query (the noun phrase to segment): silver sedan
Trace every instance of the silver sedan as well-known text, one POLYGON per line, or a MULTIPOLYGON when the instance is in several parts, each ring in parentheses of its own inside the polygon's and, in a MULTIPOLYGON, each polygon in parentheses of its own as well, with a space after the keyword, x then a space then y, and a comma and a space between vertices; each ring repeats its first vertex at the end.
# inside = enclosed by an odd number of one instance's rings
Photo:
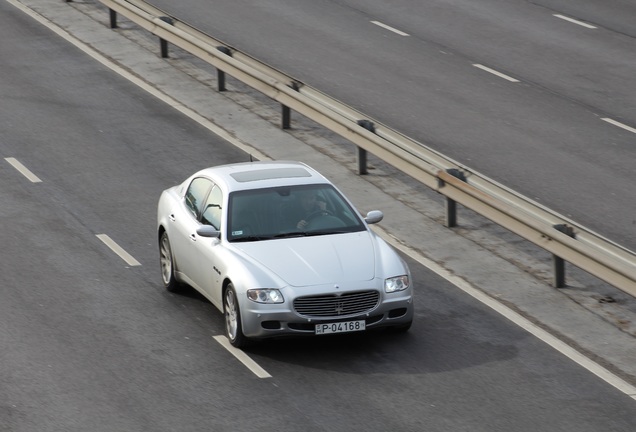
POLYGON ((382 212, 375 210, 362 217, 333 184, 307 165, 296 162, 250 162, 209 168, 196 173, 182 183, 163 192, 158 203, 158 236, 163 284, 170 291, 175 291, 183 284, 193 286, 225 315, 225 333, 234 347, 241 347, 250 339, 292 335, 318 335, 363 331, 383 327, 404 331, 410 328, 413 317, 413 287, 409 269, 397 253, 367 226, 382 220, 382 212))

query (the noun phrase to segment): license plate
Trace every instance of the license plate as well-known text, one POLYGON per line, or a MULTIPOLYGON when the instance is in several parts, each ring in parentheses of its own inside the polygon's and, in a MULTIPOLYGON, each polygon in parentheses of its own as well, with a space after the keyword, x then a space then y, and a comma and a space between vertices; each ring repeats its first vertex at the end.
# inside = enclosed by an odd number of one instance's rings
POLYGON ((332 323, 328 323, 316 324, 315 330, 315 334, 328 334, 350 332, 361 331, 365 330, 365 320, 360 320, 354 321, 332 323))

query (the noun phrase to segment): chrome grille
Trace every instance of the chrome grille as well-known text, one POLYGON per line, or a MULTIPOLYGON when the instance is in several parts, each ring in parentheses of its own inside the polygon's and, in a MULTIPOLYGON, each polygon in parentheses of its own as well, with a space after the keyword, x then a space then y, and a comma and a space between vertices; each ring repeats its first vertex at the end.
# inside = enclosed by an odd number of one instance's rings
POLYGON ((357 292, 345 293, 341 295, 327 295, 300 297, 294 300, 294 308, 297 313, 303 316, 310 317, 334 317, 361 314, 373 310, 379 303, 379 291, 363 291, 357 292))

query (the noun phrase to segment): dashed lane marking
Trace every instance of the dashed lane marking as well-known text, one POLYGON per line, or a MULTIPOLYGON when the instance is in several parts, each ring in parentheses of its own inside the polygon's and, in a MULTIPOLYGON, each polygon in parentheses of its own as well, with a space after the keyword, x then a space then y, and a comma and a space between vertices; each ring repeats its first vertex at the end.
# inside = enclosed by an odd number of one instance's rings
POLYGON ((490 73, 511 82, 520 82, 520 81, 514 78, 495 70, 480 64, 473 64, 473 66, 490 73))
POLYGON ((598 28, 594 26, 586 23, 566 16, 558 14, 553 14, 553 16, 566 21, 585 27, 591 29, 595 29, 598 28))
POLYGON ((608 118, 604 118, 600 119, 602 120, 613 125, 621 128, 633 133, 636 133, 636 128, 631 127, 615 120, 608 118))
POLYGON ((258 378, 271 378, 271 375, 267 372, 246 354, 243 351, 232 346, 226 336, 214 336, 213 338, 242 363, 255 374, 258 378))
POLYGON ((132 266, 140 266, 141 264, 133 257, 107 235, 105 234, 99 234, 95 236, 98 238, 129 265, 132 266))
POLYGON ((390 31, 395 33, 401 36, 409 36, 409 34, 401 31, 385 24, 378 21, 371 21, 371 23, 390 31))
POLYGON ((38 183, 42 181, 27 168, 15 158, 10 157, 4 159, 23 175, 33 183, 38 183))

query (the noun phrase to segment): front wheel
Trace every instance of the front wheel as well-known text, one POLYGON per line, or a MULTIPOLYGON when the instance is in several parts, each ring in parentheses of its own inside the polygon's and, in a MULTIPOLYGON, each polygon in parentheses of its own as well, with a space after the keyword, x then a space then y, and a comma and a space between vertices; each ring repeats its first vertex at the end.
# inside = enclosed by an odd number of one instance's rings
POLYGON ((174 275, 175 268, 169 239, 167 233, 163 232, 160 239, 160 260, 162 279, 165 288, 170 292, 175 292, 179 290, 180 286, 174 275))
POLYGON ((243 334, 241 316, 237 296, 232 284, 229 284, 226 289, 224 299, 225 331, 226 335, 232 346, 240 348, 246 345, 247 339, 243 334))

